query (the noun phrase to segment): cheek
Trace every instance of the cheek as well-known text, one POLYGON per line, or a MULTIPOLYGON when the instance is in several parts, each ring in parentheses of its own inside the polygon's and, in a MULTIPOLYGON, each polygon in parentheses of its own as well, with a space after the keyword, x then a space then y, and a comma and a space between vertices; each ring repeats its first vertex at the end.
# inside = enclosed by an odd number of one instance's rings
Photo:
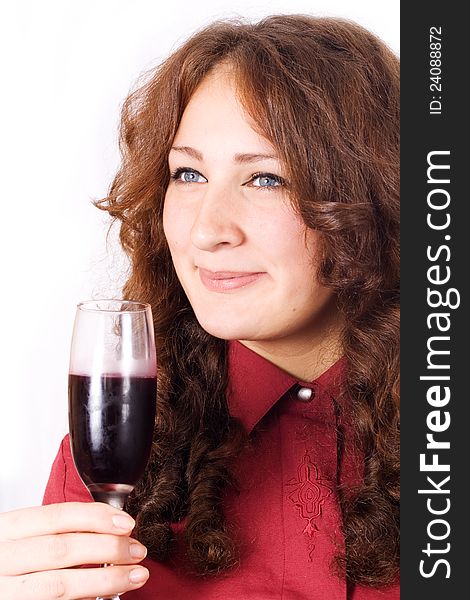
POLYGON ((321 235, 318 231, 309 230, 305 233, 305 227, 293 229, 289 232, 289 238, 284 237, 283 250, 283 287, 286 304, 291 307, 292 311, 300 315, 307 316, 321 308, 331 295, 331 291, 320 284, 318 280, 318 271, 321 260, 321 235))
POLYGON ((164 234, 168 244, 170 245, 171 232, 170 229, 171 222, 169 204, 167 200, 167 196, 165 196, 163 208, 162 221, 164 234))
POLYGON ((165 198, 163 212, 163 229, 169 247, 172 254, 180 248, 184 239, 185 226, 184 225, 184 219, 181 211, 178 210, 176 203, 172 202, 171 196, 167 195, 165 198))
POLYGON ((278 232, 277 238, 278 242, 277 246, 273 247, 273 251, 277 254, 278 263, 283 264, 285 269, 288 269, 292 276, 298 278, 303 276, 305 281, 315 278, 321 258, 320 237, 320 232, 309 229, 306 232, 304 223, 297 223, 290 221, 283 230, 278 232))

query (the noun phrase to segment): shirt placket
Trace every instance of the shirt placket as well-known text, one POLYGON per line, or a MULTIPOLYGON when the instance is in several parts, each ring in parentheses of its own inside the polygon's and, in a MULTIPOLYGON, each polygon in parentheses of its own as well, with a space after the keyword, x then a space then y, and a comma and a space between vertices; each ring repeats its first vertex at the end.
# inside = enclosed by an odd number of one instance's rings
POLYGON ((280 454, 283 476, 283 518, 285 530, 286 547, 292 549, 290 556, 286 556, 282 598, 289 598, 290 591, 302 590, 306 599, 327 600, 346 600, 346 586, 343 579, 335 575, 331 567, 335 554, 345 546, 341 532, 339 508, 336 493, 337 468, 337 446, 336 417, 333 399, 321 385, 301 382, 288 391, 281 403, 279 416, 280 454))

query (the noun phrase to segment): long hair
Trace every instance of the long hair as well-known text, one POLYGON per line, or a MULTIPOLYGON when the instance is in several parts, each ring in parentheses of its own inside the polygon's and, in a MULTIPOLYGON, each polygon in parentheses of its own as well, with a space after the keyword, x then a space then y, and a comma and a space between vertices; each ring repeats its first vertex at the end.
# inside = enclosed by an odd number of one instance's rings
POLYGON ((198 31, 157 68, 123 103, 120 143, 123 161, 106 198, 97 204, 121 222, 120 241, 131 262, 130 276, 124 288, 124 296, 151 303, 155 321, 159 374, 156 426, 151 458, 144 477, 134 491, 126 508, 137 520, 137 534, 155 560, 164 560, 171 555, 175 541, 169 523, 187 517, 185 540, 189 566, 199 576, 215 575, 235 565, 239 559, 236 541, 221 509, 224 490, 238 485, 232 474, 233 461, 250 441, 240 422, 229 415, 225 393, 228 384, 226 342, 209 335, 199 324, 176 275, 162 228, 163 203, 170 176, 167 157, 184 110, 200 81, 223 60, 234 68, 238 96, 262 135, 273 144, 285 166, 293 204, 307 226, 322 232, 322 256, 318 274, 321 283, 333 289, 346 324, 342 341, 349 368, 345 391, 357 445, 364 459, 363 484, 353 489, 338 481, 346 554, 337 556, 336 566, 351 583, 380 587, 395 581, 398 570, 399 447, 398 443, 399 341, 399 63, 395 55, 376 37, 358 25, 344 20, 297 15, 274 15, 253 24, 237 20, 220 20, 198 31))

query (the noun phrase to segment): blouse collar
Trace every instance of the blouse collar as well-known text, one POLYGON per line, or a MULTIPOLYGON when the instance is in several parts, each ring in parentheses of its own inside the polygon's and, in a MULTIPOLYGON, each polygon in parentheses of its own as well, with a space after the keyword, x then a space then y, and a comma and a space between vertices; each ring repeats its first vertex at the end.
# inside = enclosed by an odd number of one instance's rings
POLYGON ((311 388, 314 392, 321 391, 326 392, 335 399, 341 391, 341 386, 344 381, 346 368, 346 357, 342 357, 311 382, 301 381, 270 362, 238 341, 228 341, 229 385, 227 397, 229 410, 231 415, 240 419, 249 433, 284 394, 294 386, 301 388, 311 388))

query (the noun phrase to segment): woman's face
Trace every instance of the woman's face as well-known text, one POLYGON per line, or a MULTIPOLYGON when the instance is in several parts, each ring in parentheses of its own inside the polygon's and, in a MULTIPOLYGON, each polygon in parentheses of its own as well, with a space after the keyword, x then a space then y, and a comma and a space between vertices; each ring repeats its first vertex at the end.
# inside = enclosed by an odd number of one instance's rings
POLYGON ((253 130, 251 120, 238 103, 230 74, 227 70, 219 67, 200 84, 185 110, 169 156, 169 165, 172 176, 166 193, 163 218, 166 237, 178 277, 202 327, 216 337, 227 339, 270 341, 305 339, 319 334, 331 312, 332 292, 319 284, 315 274, 319 256, 319 233, 306 227, 289 203, 283 178, 284 168, 270 143, 253 130))

